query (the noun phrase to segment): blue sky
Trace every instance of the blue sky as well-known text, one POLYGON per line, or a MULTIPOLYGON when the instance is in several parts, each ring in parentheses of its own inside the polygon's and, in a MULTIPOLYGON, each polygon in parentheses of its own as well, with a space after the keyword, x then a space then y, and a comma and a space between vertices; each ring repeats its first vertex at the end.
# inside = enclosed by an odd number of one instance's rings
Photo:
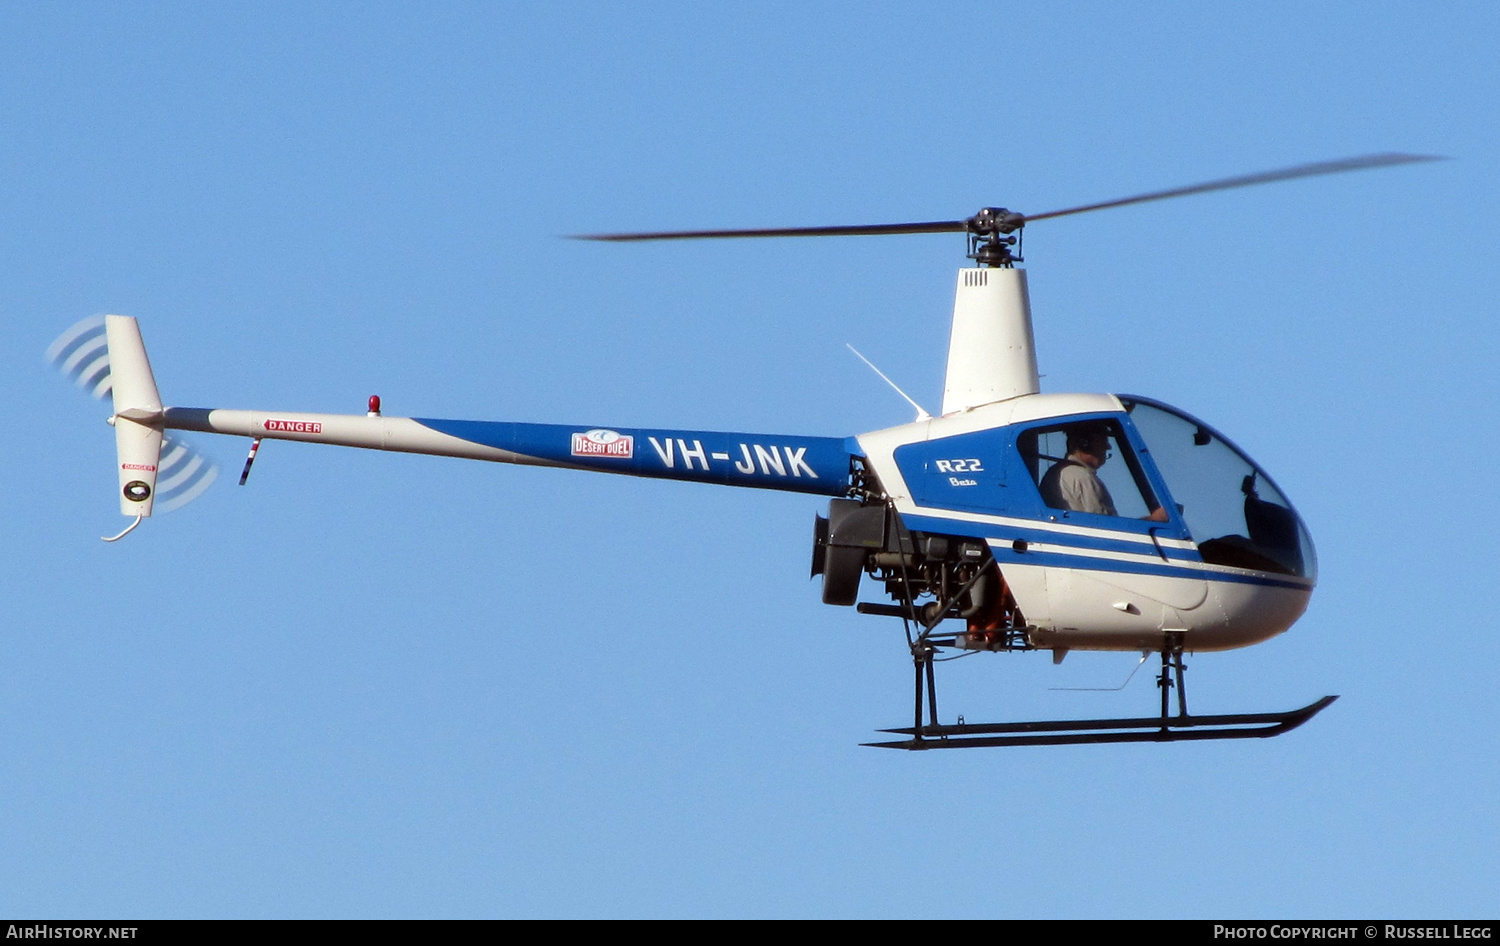
MULTIPOLYGON (((55 4, 0 8, 0 393, 6 406, 7 566, 0 573, 0 912, 32 916, 481 916, 1494 917, 1497 873, 1496 520, 1496 57, 1500 15, 1491 4, 1151 5, 648 4, 518 8, 495 4, 55 4), (939 402, 958 237, 600 247, 557 238, 580 231, 942 220, 994 204, 1033 212, 1288 164, 1387 150, 1448 154, 1449 162, 1283 184, 1038 223, 1025 241, 1044 390, 1138 392, 1184 407, 1225 431, 1268 469, 1306 517, 1318 547, 1322 582, 1303 621, 1270 643, 1188 660, 1194 710, 1232 712, 1291 708, 1332 692, 1342 699, 1303 730, 1266 742, 900 754, 857 746, 908 715, 910 666, 896 626, 823 605, 805 575, 817 498, 268 442, 247 488, 234 486, 245 442, 198 437, 225 473, 206 496, 109 547, 96 537, 120 529, 106 411, 53 376, 40 353, 66 325, 104 311, 139 317, 164 398, 173 404, 357 412, 374 392, 394 415, 847 435, 909 420, 911 410, 843 348, 851 342, 929 407, 939 402)), ((1054 692, 1123 680, 1133 656, 1007 654, 944 666, 941 709, 973 719, 1137 714, 1156 699, 1144 672, 1120 694, 1054 692)))

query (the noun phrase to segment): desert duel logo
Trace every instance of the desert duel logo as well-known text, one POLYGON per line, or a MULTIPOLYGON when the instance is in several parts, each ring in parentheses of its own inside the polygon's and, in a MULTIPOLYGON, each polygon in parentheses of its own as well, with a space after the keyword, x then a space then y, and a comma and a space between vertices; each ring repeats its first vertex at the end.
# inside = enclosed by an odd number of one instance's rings
POLYGON ((571 452, 573 456, 629 459, 633 457, 633 436, 621 434, 610 429, 595 429, 585 432, 571 434, 571 452))

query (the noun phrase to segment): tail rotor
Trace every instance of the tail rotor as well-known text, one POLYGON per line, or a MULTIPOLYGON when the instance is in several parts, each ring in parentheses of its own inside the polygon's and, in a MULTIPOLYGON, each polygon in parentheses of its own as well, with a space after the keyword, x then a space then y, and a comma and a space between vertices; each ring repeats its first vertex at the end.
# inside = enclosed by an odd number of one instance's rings
POLYGON ((63 374, 95 398, 113 397, 114 414, 109 418, 116 434, 121 512, 136 519, 133 524, 107 542, 119 539, 155 511, 170 512, 191 502, 210 487, 219 473, 215 464, 179 436, 165 436, 161 424, 163 410, 136 320, 120 316, 95 316, 80 321, 61 334, 46 351, 47 359, 63 374))

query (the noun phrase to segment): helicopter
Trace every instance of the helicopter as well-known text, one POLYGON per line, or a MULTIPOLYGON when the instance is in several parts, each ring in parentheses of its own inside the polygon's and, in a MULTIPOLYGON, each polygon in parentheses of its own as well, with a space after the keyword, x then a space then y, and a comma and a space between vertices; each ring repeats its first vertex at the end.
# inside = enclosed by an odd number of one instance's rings
POLYGON ((1308 529, 1271 477, 1220 431, 1180 409, 1141 395, 1041 392, 1020 236, 1030 223, 1114 207, 1306 177, 1436 160, 1436 156, 1384 153, 1287 167, 1033 215, 989 206, 964 219, 874 225, 593 234, 574 238, 606 242, 964 233, 971 265, 958 270, 942 405, 934 417, 896 388, 918 411, 914 422, 848 437, 391 417, 372 394, 363 414, 173 407, 162 402, 137 320, 120 314, 86 319, 62 334, 46 352, 54 365, 95 396, 112 398, 121 513, 134 521, 104 542, 117 542, 154 513, 182 507, 213 484, 218 469, 177 432, 212 433, 251 440, 239 483, 245 486, 262 440, 289 440, 829 496, 828 516, 815 516, 810 575, 821 578, 822 602, 901 622, 914 669, 912 725, 881 731, 897 737, 865 745, 909 750, 1271 737, 1302 725, 1338 698, 1330 695, 1288 712, 1194 716, 1187 709, 1184 654, 1248 647, 1287 631, 1305 611, 1317 579, 1317 557, 1308 529), (1042 650, 1059 663, 1073 650, 1159 654, 1160 712, 1138 718, 940 723, 934 666, 941 654, 1042 650), (866 587, 881 591, 888 601, 859 601, 866 587))

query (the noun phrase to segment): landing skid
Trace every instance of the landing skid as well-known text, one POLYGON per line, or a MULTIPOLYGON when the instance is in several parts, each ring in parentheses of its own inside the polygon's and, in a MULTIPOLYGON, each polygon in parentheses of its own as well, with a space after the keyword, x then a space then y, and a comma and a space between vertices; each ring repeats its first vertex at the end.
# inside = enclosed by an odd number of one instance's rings
POLYGON ((1291 712, 1206 716, 1180 716, 1115 719, 1043 721, 990 724, 927 725, 920 728, 887 729, 882 732, 912 736, 906 740, 863 744, 874 747, 913 750, 1038 745, 1145 742, 1273 737, 1300 726, 1338 698, 1332 695, 1291 712))
POLYGON ((869 743, 865 746, 910 750, 999 747, 1021 745, 1054 745, 1260 738, 1276 736, 1300 726, 1339 698, 1333 694, 1297 710, 1275 713, 1193 716, 1187 713, 1182 635, 1165 634, 1161 650, 1161 672, 1156 681, 1162 695, 1160 716, 1114 719, 1041 721, 983 724, 939 724, 933 663, 938 647, 948 643, 928 637, 939 616, 910 644, 915 666, 914 726, 880 731, 912 737, 905 740, 869 743), (1177 715, 1169 715, 1170 690, 1177 689, 1177 715), (928 722, 923 724, 924 684, 928 722))

